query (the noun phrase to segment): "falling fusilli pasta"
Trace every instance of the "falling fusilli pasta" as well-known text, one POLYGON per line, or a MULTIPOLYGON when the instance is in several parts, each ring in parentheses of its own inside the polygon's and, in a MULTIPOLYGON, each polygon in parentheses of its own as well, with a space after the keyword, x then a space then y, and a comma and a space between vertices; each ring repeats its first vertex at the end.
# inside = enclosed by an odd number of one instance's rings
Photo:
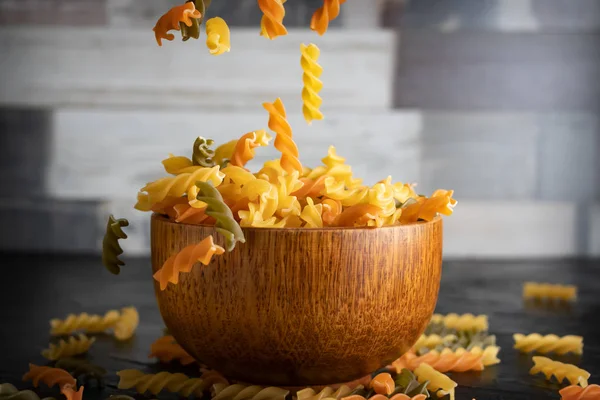
POLYGON ((573 385, 579 384, 583 387, 587 386, 590 373, 574 365, 558 362, 545 357, 535 356, 533 358, 534 366, 530 369, 530 374, 534 375, 539 373, 543 373, 548 381, 553 376, 557 379, 560 384, 565 378, 573 385))
POLYGON ((263 102, 263 107, 268 111, 269 115, 268 127, 277 134, 274 143, 275 148, 281 152, 281 158, 280 163, 282 168, 289 173, 295 170, 302 174, 303 169, 298 157, 299 154, 297 145, 292 138, 292 130, 287 118, 284 105, 279 97, 273 103, 263 102))
POLYGON ((327 30, 330 22, 339 16, 341 4, 345 3, 346 0, 323 0, 323 6, 315 11, 311 19, 310 26, 312 30, 316 32, 320 35, 323 35, 327 30))
POLYGON ((172 33, 167 33, 171 30, 180 30, 180 23, 184 24, 189 27, 193 24, 192 18, 200 18, 202 14, 200 11, 196 10, 194 2, 187 2, 172 8, 159 18, 153 30, 155 33, 155 37, 158 45, 162 47, 162 38, 171 41, 175 38, 172 33))
POLYGON ((284 4, 286 0, 258 0, 259 7, 263 14, 261 21, 261 36, 264 36, 271 40, 275 39, 276 37, 286 35, 287 31, 283 23, 283 20, 285 16, 285 9, 284 4))
POLYGON ((215 151, 211 147, 215 142, 211 139, 206 139, 202 137, 198 137, 195 141, 193 147, 192 161, 193 165, 207 168, 211 168, 215 166, 215 162, 213 158, 215 157, 215 151))
POLYGON ((207 47, 211 55, 220 55, 230 51, 231 47, 230 40, 230 31, 226 21, 219 17, 215 17, 206 21, 206 33, 207 37, 206 42, 207 47))
POLYGON ((103 239, 102 254, 102 262, 109 272, 116 274, 120 274, 120 267, 124 265, 124 262, 117 257, 124 252, 119 243, 119 239, 126 239, 127 235, 123 232, 122 228, 128 226, 129 224, 128 220, 123 218, 115 219, 113 215, 110 215, 108 221, 105 235, 103 239))
POLYGON ((179 275, 182 273, 189 273, 195 264, 199 262, 204 265, 208 265, 214 255, 220 255, 224 253, 224 248, 214 244, 213 236, 208 236, 199 243, 187 246, 179 252, 169 257, 158 271, 153 276, 156 281, 159 282, 161 290, 165 290, 169 282, 175 285, 179 283, 179 275))
POLYGON ((96 339, 97 338, 90 338, 83 334, 79 334, 78 337, 72 336, 66 341, 61 339, 58 344, 50 344, 49 348, 42 352, 42 356, 49 360, 57 360, 61 358, 82 354, 87 352, 96 339))
POLYGON ((320 50, 316 45, 311 43, 310 45, 301 44, 300 48, 301 54, 301 65, 303 72, 302 78, 303 82, 303 87, 301 95, 303 102, 302 110, 305 119, 310 125, 313 120, 323 120, 323 115, 319 109, 322 103, 322 99, 318 93, 323 88, 323 83, 319 78, 324 70, 317 62, 320 54, 320 50))

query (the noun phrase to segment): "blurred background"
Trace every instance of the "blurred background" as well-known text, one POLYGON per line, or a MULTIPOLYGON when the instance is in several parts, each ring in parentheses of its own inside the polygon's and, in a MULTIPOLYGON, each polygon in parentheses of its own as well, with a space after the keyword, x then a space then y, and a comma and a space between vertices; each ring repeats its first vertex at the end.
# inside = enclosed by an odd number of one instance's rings
MULTIPOLYGON (((199 41, 168 42, 158 49, 151 30, 157 18, 177 2, 170 0, 0 0, 0 250, 99 254, 108 214, 130 218, 129 239, 122 243, 127 255, 143 255, 149 252, 149 215, 133 210, 138 188, 162 175, 160 161, 170 154, 190 156, 194 139, 199 135, 225 142, 252 130, 267 128, 267 115, 260 103, 282 97, 305 165, 316 166, 332 143, 354 168, 355 173, 371 184, 391 174, 395 180, 418 183, 418 193, 430 194, 436 188, 454 189, 459 205, 445 224, 445 257, 455 258, 600 257, 600 0, 348 0, 325 36, 319 37, 308 29, 310 17, 322 0, 290 0, 286 3, 288 36, 271 41, 258 36, 261 13, 253 0, 214 0, 207 17, 222 16, 232 28, 232 52, 219 57, 209 56, 202 36, 199 41), (308 126, 301 117, 299 45, 314 42, 321 48, 324 120, 308 126)), ((253 166, 278 156, 273 148, 260 150, 253 166)))

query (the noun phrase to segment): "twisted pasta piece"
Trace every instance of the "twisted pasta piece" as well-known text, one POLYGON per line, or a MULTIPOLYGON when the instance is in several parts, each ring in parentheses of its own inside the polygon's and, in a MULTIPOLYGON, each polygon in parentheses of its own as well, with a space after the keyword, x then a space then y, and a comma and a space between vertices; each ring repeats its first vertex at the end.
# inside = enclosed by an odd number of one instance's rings
POLYGON ((268 125, 271 130, 277 134, 274 143, 275 148, 281 152, 281 156, 280 163, 282 168, 289 173, 297 170, 299 174, 303 172, 302 165, 298 158, 298 149, 296 144, 292 138, 292 129, 287 119, 284 105, 279 97, 272 103, 264 102, 263 106, 269 113, 269 118, 268 125))
POLYGON ((575 354, 583 354, 583 337, 573 335, 569 335, 561 337, 552 334, 543 336, 536 333, 530 334, 526 336, 518 333, 513 335, 515 342, 514 348, 526 353, 535 351, 541 353, 555 353, 561 355, 571 352, 575 354))
POLYGON ((337 181, 334 177, 330 176, 325 179, 325 189, 324 194, 328 197, 332 199, 341 201, 342 205, 346 207, 349 207, 362 204, 367 203, 370 190, 368 187, 360 187, 353 189, 346 189, 348 185, 343 181, 337 181))
POLYGON ((320 49, 316 45, 311 43, 310 45, 300 44, 301 58, 300 62, 303 72, 302 78, 303 82, 302 96, 303 104, 303 115, 309 126, 313 120, 323 120, 323 114, 318 110, 322 103, 322 98, 317 94, 323 88, 323 82, 319 79, 324 69, 317 63, 320 53, 320 49))
POLYGON ((138 195, 138 202, 135 207, 139 210, 143 211, 147 211, 147 205, 151 205, 161 201, 168 197, 179 197, 186 193, 188 194, 188 199, 191 205, 196 208, 204 208, 203 204, 197 202, 196 198, 198 190, 194 184, 199 181, 204 182, 210 182, 216 186, 220 185, 223 181, 224 175, 220 170, 220 166, 215 166, 211 168, 192 167, 193 172, 180 172, 177 176, 162 178, 154 182, 148 184, 140 190, 142 193, 138 195))
POLYGON ((166 335, 156 340, 151 346, 151 353, 149 354, 149 358, 157 358, 164 363, 168 363, 174 360, 178 360, 183 365, 188 365, 196 362, 194 358, 185 351, 175 340, 172 335, 166 335))
POLYGON ((322 7, 315 11, 311 19, 310 28, 321 36, 328 30, 329 22, 337 18, 340 12, 340 6, 347 0, 324 0, 322 7))
POLYGON ((546 357, 538 356, 534 356, 533 358, 534 366, 530 369, 530 374, 533 375, 540 373, 544 374, 548 381, 553 375, 560 384, 565 378, 573 385, 578 384, 583 387, 588 386, 588 378, 590 377, 590 373, 571 364, 567 364, 552 360, 546 357))
POLYGON ((220 233, 225 237, 226 243, 226 251, 232 251, 237 242, 245 243, 245 238, 243 232, 235 219, 229 207, 225 204, 221 195, 210 183, 200 181, 195 183, 199 190, 197 200, 207 204, 206 214, 212 217, 216 220, 216 231, 220 233))
POLYGON ((242 136, 237 142, 233 152, 230 158, 230 165, 241 167, 245 166, 246 163, 255 157, 255 148, 261 146, 268 146, 269 142, 272 138, 265 130, 259 130, 257 131, 249 132, 242 136))
POLYGON ((163 265, 153 276, 156 281, 159 282, 161 290, 165 290, 170 282, 174 284, 178 284, 180 273, 189 273, 197 262, 208 265, 214 255, 220 255, 224 253, 224 248, 214 244, 213 236, 209 236, 198 243, 187 246, 179 252, 168 258, 163 265))
POLYGON ((120 318, 120 313, 115 310, 109 310, 104 316, 96 315, 91 315, 84 313, 77 315, 73 314, 69 314, 65 320, 53 319, 50 322, 51 328, 50 335, 64 335, 69 334, 75 331, 82 330, 91 333, 98 333, 114 327, 118 322, 120 318))
POLYGON ((120 273, 120 267, 126 264, 117 257, 123 253, 123 250, 118 241, 120 239, 126 239, 127 235, 123 232, 122 228, 128 226, 129 224, 128 220, 123 218, 115 219, 113 215, 110 215, 108 221, 105 235, 103 239, 102 256, 102 261, 107 270, 115 275, 120 273))
POLYGON ((99 387, 104 387, 104 377, 107 372, 105 369, 97 365, 89 363, 87 360, 75 358, 62 358, 55 363, 54 367, 63 369, 67 371, 78 380, 83 380, 87 384, 94 380, 96 381, 99 387))
POLYGON ((78 337, 71 336, 67 341, 61 339, 58 344, 50 344, 49 348, 42 352, 42 356, 49 360, 57 360, 61 358, 82 354, 87 352, 96 339, 97 338, 89 338, 83 334, 79 334, 78 337))
POLYGON ((322 204, 315 205, 311 197, 306 198, 307 204, 303 209, 300 218, 306 222, 306 227, 315 228, 323 228, 323 223, 322 216, 323 208, 322 204))
POLYGON ((352 391, 348 386, 342 385, 336 390, 331 387, 324 387, 321 391, 317 393, 314 389, 310 388, 306 388, 301 390, 296 393, 296 400, 313 400, 336 399, 346 398, 352 391))
POLYGON ((480 315, 476 316, 469 313, 461 315, 451 313, 447 315, 433 314, 431 321, 433 323, 443 323, 445 327, 459 331, 487 331, 489 328, 488 319, 487 315, 480 315))
POLYGON ((429 348, 433 349, 434 348, 441 345, 446 345, 459 339, 457 336, 452 334, 446 335, 442 337, 442 336, 435 334, 428 335, 422 334, 419 338, 415 344, 413 345, 413 349, 429 348))
POLYGON ((414 370, 424 362, 440 372, 451 372, 480 371, 484 369, 482 361, 483 356, 467 352, 453 352, 449 349, 446 349, 440 353, 440 352, 433 350, 421 356, 417 356, 414 352, 409 352, 405 354, 397 360, 392 363, 398 372, 405 368, 410 370, 414 370))
POLYGON ((211 0, 186 0, 189 1, 194 1, 195 7, 202 15, 198 18, 192 18, 192 25, 188 27, 188 26, 181 22, 179 23, 181 30, 182 40, 185 41, 189 40, 191 38, 198 39, 200 35, 200 26, 206 14, 207 9, 211 3, 211 0))
POLYGON ((289 391, 278 387, 268 387, 264 388, 260 386, 250 386, 239 384, 230 385, 222 384, 214 384, 213 389, 214 395, 211 400, 284 400, 289 393, 289 391))
POLYGON ((283 20, 285 16, 285 9, 284 4, 286 0, 258 0, 259 7, 263 14, 261 21, 261 36, 264 36, 271 40, 275 39, 276 37, 285 35, 287 34, 287 30, 283 24, 283 20))
POLYGON ((114 334, 115 338, 121 341, 127 340, 131 338, 135 332, 139 323, 139 315, 135 307, 126 307, 121 310, 121 315, 118 321, 114 327, 114 334))
POLYGON ((370 386, 377 394, 388 395, 388 396, 394 391, 395 387, 395 383, 390 374, 388 373, 380 373, 374 377, 370 384, 370 386))
POLYGON ((435 370, 429 364, 423 363, 413 371, 419 382, 429 381, 429 388, 432 390, 437 392, 438 398, 449 394, 450 400, 454 400, 457 383, 452 380, 447 376, 442 373, 435 370))
POLYGON ((315 180, 307 178, 301 178, 299 179, 303 184, 301 188, 291 193, 292 196, 296 196, 298 199, 311 197, 314 198, 319 196, 325 187, 324 180, 325 182, 326 175, 323 175, 315 180))
POLYGON ((65 396, 67 400, 82 400, 84 386, 81 386, 78 391, 73 390, 73 386, 69 385, 64 385, 61 389, 61 393, 65 396))
POLYGON ((220 55, 226 52, 229 52, 231 47, 230 40, 230 30, 225 20, 219 17, 215 17, 206 21, 206 33, 207 35, 206 44, 211 55, 220 55))
POLYGON ((193 146, 193 150, 192 161, 193 165, 202 167, 211 168, 215 166, 215 162, 213 158, 215 157, 215 151, 211 147, 215 142, 211 139, 206 139, 202 137, 198 137, 195 141, 193 146))
POLYGON ((600 385, 593 384, 583 388, 578 385, 571 385, 564 388, 559 391, 559 393, 561 396, 561 400, 595 400, 600 399, 600 385))
POLYGON ((174 39, 174 35, 167 32, 171 30, 180 30, 180 23, 184 24, 189 27, 191 27, 193 23, 192 18, 200 18, 202 14, 195 8, 195 4, 192 2, 187 2, 172 8, 159 18, 153 30, 155 33, 155 37, 158 45, 162 47, 162 38, 171 41, 174 39))
POLYGON ((335 222, 335 226, 343 227, 346 226, 352 227, 355 226, 364 226, 368 220, 374 219, 378 216, 381 211, 379 207, 374 206, 370 204, 356 204, 358 205, 351 206, 342 211, 335 222))
POLYGON ((208 383, 198 378, 192 378, 180 373, 174 373, 162 372, 155 374, 145 374, 138 370, 132 369, 128 369, 117 372, 117 374, 120 378, 118 385, 118 389, 129 389, 133 388, 138 392, 142 394, 149 392, 156 395, 163 390, 181 395, 181 396, 186 397, 193 395, 197 397, 202 397, 203 393, 209 388, 208 383))
POLYGON ((406 369, 402 369, 396 376, 394 380, 396 385, 396 390, 395 388, 394 393, 401 393, 410 396, 425 395, 423 396, 429 397, 429 393, 427 389, 428 383, 427 381, 420 383, 415 376, 410 370, 406 369))
POLYGON ((215 154, 213 158, 216 165, 220 165, 223 169, 228 163, 231 158, 238 141, 238 139, 235 139, 219 146, 215 150, 215 154))
POLYGON ((552 300, 568 301, 572 301, 576 300, 577 294, 577 287, 573 285, 565 285, 544 283, 526 282, 523 287, 523 295, 524 299, 544 299, 544 298, 552 300))
MULTIPOLYGON (((2 383, 0 386, 0 399, 5 400, 40 400, 40 397, 34 392, 30 390, 24 390, 20 391, 13 385, 9 383, 2 383)), ((42 400, 56 400, 49 397, 42 400)))
POLYGON ((75 387, 76 381, 66 370, 44 366, 39 366, 29 363, 29 370, 23 377, 23 381, 32 380, 33 386, 37 388, 40 382, 45 383, 49 388, 57 384, 61 389, 65 386, 75 387))
POLYGON ((338 200, 328 199, 324 199, 321 203, 323 207, 322 219, 325 225, 329 226, 333 224, 334 222, 342 212, 342 203, 338 200))

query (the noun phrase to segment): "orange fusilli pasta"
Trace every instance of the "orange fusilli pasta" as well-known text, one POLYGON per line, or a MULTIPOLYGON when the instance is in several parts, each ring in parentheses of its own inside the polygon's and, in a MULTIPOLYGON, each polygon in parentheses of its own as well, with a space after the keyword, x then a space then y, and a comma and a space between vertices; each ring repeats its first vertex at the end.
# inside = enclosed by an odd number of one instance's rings
POLYGON ((272 138, 264 130, 260 130, 247 133, 240 138, 236 144, 235 148, 230 160, 230 165, 235 166, 242 167, 255 156, 255 148, 261 146, 267 146, 272 138))
POLYGON ((163 336, 155 341, 151 346, 151 353, 149 354, 149 358, 157 358, 164 363, 168 363, 174 360, 178 360, 183 365, 193 364, 196 360, 184 350, 175 340, 172 336, 163 336))
POLYGON ((292 137, 292 130, 287 118, 284 105, 279 97, 272 103, 263 103, 263 107, 269 112, 269 118, 268 125, 271 130, 276 133, 276 137, 274 143, 275 148, 281 152, 281 158, 280 162, 283 169, 289 173, 295 170, 299 173, 303 172, 302 165, 298 158, 299 153, 298 148, 292 137))
POLYGON ((178 253, 168 258, 163 265, 153 276, 155 280, 159 283, 161 290, 165 290, 169 282, 175 284, 179 283, 179 273, 189 273, 197 262, 208 265, 214 255, 219 255, 223 254, 225 250, 221 247, 214 244, 213 236, 208 236, 199 243, 187 246, 178 253))
POLYGON ((571 385, 564 388, 559 391, 559 393, 561 396, 561 400, 596 400, 600 399, 600 385, 594 384, 589 385, 584 388, 578 385, 571 385))
POLYGON ((287 35, 287 30, 283 24, 283 20, 285 16, 285 8, 283 4, 287 0, 258 0, 258 4, 263 14, 261 21, 261 35, 266 37, 272 40, 279 36, 287 35))
POLYGON ((201 18, 201 13, 195 7, 194 2, 187 2, 172 8, 159 18, 153 30, 155 33, 156 40, 159 46, 162 46, 162 38, 171 41, 174 39, 174 35, 167 32, 171 30, 180 30, 180 22, 184 23, 188 27, 192 25, 192 21, 191 18, 201 18))
POLYGON ((323 35, 327 30, 330 22, 339 16, 341 4, 345 3, 346 0, 323 0, 323 6, 314 12, 310 24, 311 30, 316 31, 319 35, 323 35))

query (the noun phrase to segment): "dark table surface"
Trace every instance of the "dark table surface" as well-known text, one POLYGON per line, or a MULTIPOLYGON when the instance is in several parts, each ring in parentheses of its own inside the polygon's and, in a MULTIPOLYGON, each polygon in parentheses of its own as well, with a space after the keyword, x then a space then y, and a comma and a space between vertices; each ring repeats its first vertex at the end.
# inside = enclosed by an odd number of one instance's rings
MULTIPOLYGON (((437 312, 487 314, 490 319, 490 333, 496 333, 502 362, 479 373, 451 374, 459 386, 456 391, 457 400, 476 398, 480 400, 507 399, 515 400, 558 399, 557 390, 565 385, 545 381, 543 377, 527 374, 532 365, 531 355, 523 355, 513 349, 512 333, 572 334, 584 336, 584 356, 551 356, 557 360, 574 363, 591 373, 590 383, 600 383, 600 296, 600 260, 580 260, 576 261, 524 261, 516 262, 484 261, 454 261, 445 263, 437 312), (578 285, 580 298, 571 306, 524 305, 522 298, 522 283, 529 280, 578 285)), ((0 382, 13 382, 19 389, 30 388, 30 384, 20 381, 30 362, 41 365, 46 363, 39 353, 49 344, 49 319, 63 318, 69 313, 103 313, 110 309, 132 305, 138 308, 141 320, 137 333, 130 341, 118 343, 110 336, 99 336, 88 357, 95 363, 107 369, 106 386, 102 391, 86 386, 84 400, 103 399, 118 392, 116 370, 138 368, 150 373, 165 370, 197 376, 197 368, 159 365, 147 357, 151 343, 162 335, 163 324, 154 298, 149 259, 129 259, 119 276, 110 275, 102 266, 99 257, 81 256, 31 255, 2 254, 1 322, 0 351, 0 382)), ((56 390, 42 389, 37 393, 61 397, 56 390)), ((160 399, 176 398, 171 395, 161 393, 160 399)))

